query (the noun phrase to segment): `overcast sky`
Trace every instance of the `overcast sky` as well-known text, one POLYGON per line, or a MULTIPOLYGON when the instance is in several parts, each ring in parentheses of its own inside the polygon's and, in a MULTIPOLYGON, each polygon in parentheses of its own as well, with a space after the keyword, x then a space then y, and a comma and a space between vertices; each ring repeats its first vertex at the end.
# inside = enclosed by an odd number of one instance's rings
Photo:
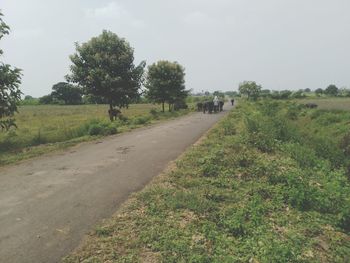
POLYGON ((23 69, 22 91, 33 96, 41 96, 49 93, 53 84, 64 80, 64 76, 69 72, 69 55, 74 53, 74 42, 85 42, 101 33, 103 29, 108 29, 127 39, 135 50, 136 63, 146 59, 148 65, 160 59, 177 61, 186 68, 186 87, 195 91, 236 90, 240 81, 254 80, 266 89, 282 90, 287 89, 324 88, 332 82, 340 87, 350 87, 350 0, 150 0, 1 0, 0 8, 4 14, 4 21, 11 26, 11 34, 3 39, 0 44, 4 51, 4 55, 1 60, 23 69))

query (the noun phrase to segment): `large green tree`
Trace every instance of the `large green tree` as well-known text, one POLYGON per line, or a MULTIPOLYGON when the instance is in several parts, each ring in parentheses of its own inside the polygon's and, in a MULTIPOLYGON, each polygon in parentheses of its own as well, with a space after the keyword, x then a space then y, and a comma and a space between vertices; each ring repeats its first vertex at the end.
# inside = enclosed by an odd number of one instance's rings
POLYGON ((148 72, 147 74, 145 87, 147 88, 147 98, 151 101, 157 103, 161 103, 163 112, 164 112, 164 104, 167 103, 169 104, 169 112, 171 109, 171 105, 179 101, 183 101, 187 97, 188 93, 185 89, 185 70, 180 64, 176 62, 164 61, 159 61, 153 64, 148 67, 148 72))
POLYGON ((259 96, 261 92, 262 88, 262 87, 255 82, 253 81, 245 81, 239 84, 239 91, 241 95, 244 95, 248 97, 248 99, 256 100, 259 96))
POLYGON ((339 92, 339 90, 337 86, 333 84, 329 85, 324 91, 325 94, 332 96, 337 96, 339 92))
POLYGON ((90 94, 99 97, 107 101, 111 111, 116 106, 121 107, 127 107, 130 102, 139 96, 139 90, 141 86, 145 66, 145 62, 141 62, 138 66, 134 66, 134 50, 126 40, 117 36, 115 33, 104 30, 102 34, 93 38, 89 41, 80 45, 76 43, 76 53, 70 56, 72 62, 71 73, 67 78, 71 82, 76 83, 83 87, 86 94, 90 94))
MULTIPOLYGON (((17 104, 21 98, 21 92, 19 88, 21 81, 21 70, 17 68, 12 68, 11 66, 0 61, 0 130, 8 130, 11 126, 15 126, 15 122, 13 118, 15 112, 17 112, 17 104)), ((9 34, 10 27, 3 21, 2 17, 2 13, 0 11, 0 41, 4 35, 9 34)), ((0 56, 4 53, 0 48, 0 56)))
POLYGON ((62 101, 67 105, 72 105, 81 104, 82 102, 82 90, 79 88, 71 84, 64 82, 60 82, 54 85, 53 84, 52 90, 53 90, 51 94, 52 98, 58 101, 62 101))

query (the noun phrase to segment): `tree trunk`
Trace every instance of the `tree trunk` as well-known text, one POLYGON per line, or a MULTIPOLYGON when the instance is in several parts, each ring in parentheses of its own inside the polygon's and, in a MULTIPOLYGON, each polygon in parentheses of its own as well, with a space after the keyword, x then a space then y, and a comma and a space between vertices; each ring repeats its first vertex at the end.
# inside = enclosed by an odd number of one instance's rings
POLYGON ((162 112, 165 112, 164 104, 164 100, 162 103, 162 112))

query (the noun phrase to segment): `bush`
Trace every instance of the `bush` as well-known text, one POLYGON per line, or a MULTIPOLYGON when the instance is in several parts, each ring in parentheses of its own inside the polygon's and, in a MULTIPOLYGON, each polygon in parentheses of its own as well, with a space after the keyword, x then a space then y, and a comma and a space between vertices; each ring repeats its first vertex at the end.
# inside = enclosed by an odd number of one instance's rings
POLYGON ((85 131, 86 129, 88 135, 92 136, 105 135, 112 135, 117 133, 117 124, 115 121, 114 123, 108 122, 101 122, 97 120, 93 120, 85 125, 85 131))
POLYGON ((90 125, 88 131, 89 135, 94 136, 100 135, 102 134, 104 129, 103 126, 97 123, 95 124, 90 125))
POLYGON ((133 124, 136 125, 140 125, 145 124, 149 122, 150 122, 151 118, 150 116, 138 116, 140 117, 135 117, 132 121, 133 124))

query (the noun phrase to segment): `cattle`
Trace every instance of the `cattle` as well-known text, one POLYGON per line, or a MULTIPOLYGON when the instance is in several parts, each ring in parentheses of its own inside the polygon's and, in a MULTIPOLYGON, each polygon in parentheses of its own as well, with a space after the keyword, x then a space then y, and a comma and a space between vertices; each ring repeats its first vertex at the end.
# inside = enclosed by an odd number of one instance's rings
POLYGON ((117 118, 121 118, 122 115, 120 110, 119 109, 111 108, 113 109, 109 109, 108 112, 111 122, 112 121, 116 120, 117 118))
POLYGON ((307 108, 314 109, 312 108, 316 108, 319 106, 317 104, 313 103, 309 103, 305 104, 305 107, 307 108))
POLYGON ((177 101, 174 103, 174 110, 177 111, 181 109, 188 109, 188 106, 185 101, 181 100, 177 101))
POLYGON ((197 111, 199 112, 203 111, 203 103, 202 102, 198 102, 197 105, 197 111))
POLYGON ((224 101, 220 100, 219 103, 219 111, 222 112, 223 111, 224 101))
POLYGON ((234 99, 232 97, 231 102, 232 106, 234 106, 234 99))
POLYGON ((211 114, 214 110, 214 102, 212 101, 205 101, 203 104, 203 113, 206 113, 207 112, 211 114))

